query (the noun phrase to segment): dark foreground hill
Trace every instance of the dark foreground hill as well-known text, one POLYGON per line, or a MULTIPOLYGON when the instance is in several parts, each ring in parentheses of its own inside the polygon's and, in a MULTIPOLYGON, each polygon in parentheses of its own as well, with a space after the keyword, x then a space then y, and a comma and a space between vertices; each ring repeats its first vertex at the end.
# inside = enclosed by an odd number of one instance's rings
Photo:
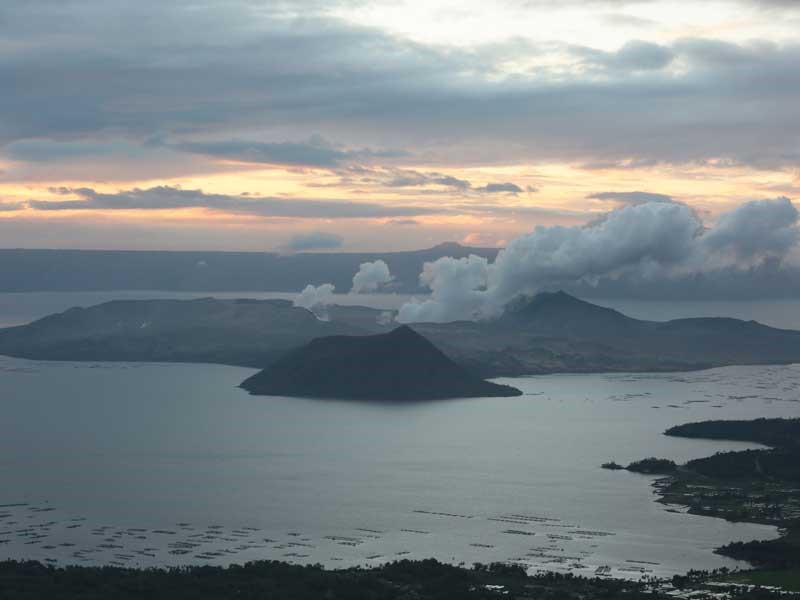
POLYGON ((516 388, 484 381, 455 364, 431 343, 408 326, 402 326, 388 333, 366 336, 333 336, 315 339, 302 348, 290 353, 242 383, 242 387, 253 394, 399 401, 404 400, 427 400, 460 397, 493 397, 522 395, 516 388))

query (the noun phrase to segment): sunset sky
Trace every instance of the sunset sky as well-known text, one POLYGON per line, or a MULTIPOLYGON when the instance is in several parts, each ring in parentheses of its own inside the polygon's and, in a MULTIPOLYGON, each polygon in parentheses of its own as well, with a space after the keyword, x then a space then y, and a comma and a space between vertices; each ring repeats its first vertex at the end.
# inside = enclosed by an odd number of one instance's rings
POLYGON ((690 205, 710 227, 719 214, 750 200, 800 197, 800 2, 785 0, 664 1, 658 0, 477 0, 217 2, 6 0, 0 6, 0 246, 4 247, 318 251, 415 249, 454 239, 472 245, 500 245, 540 225, 588 223, 614 207, 667 196, 690 205))

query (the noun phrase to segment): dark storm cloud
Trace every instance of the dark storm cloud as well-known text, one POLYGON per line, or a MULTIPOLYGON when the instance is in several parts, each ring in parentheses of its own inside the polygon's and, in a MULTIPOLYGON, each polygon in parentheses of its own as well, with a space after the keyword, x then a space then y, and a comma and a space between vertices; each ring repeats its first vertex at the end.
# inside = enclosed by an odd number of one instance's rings
POLYGON ((682 40, 666 47, 634 40, 614 52, 523 43, 458 49, 418 44, 374 30, 324 18, 287 16, 303 13, 303 3, 254 3, 250 1, 177 3, 110 0, 39 2, 8 0, 0 6, 0 31, 4 50, 0 58, 0 144, 45 138, 73 141, 115 136, 140 145, 155 137, 181 145, 184 151, 241 160, 329 166, 356 159, 359 151, 297 142, 317 132, 350 148, 380 148, 387 141, 416 155, 420 147, 440 163, 564 160, 609 164, 702 163, 714 159, 766 168, 794 166, 800 163, 800 121, 795 117, 800 91, 800 46, 757 42, 739 45, 712 40, 682 40), (503 77, 501 67, 506 61, 535 59, 554 48, 589 70, 568 72, 537 68, 514 77, 503 77))
POLYGON ((269 217, 339 219, 354 218, 377 218, 414 216, 447 212, 443 209, 413 206, 394 206, 338 200, 295 199, 251 196, 246 197, 218 194, 208 194, 198 190, 188 190, 167 186, 160 186, 147 189, 135 189, 113 193, 100 193, 90 188, 79 188, 75 189, 61 188, 55 191, 63 195, 76 196, 75 200, 56 201, 46 200, 29 200, 28 207, 41 211, 88 210, 153 210, 201 208, 231 213, 248 214, 269 217))

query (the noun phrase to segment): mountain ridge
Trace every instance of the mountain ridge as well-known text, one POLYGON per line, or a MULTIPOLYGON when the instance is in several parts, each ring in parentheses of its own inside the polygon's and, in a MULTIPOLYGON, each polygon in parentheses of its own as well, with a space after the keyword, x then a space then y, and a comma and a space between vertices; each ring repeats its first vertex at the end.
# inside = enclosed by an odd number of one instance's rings
MULTIPOLYGON (((662 322, 638 320, 560 292, 545 292, 533 298, 517 299, 509 305, 507 313, 497 320, 480 322, 416 323, 412 326, 460 366, 483 377, 512 376, 561 372, 682 371, 737 364, 780 364, 800 361, 800 331, 775 329, 759 323, 725 318, 691 318, 662 322)), ((319 321, 311 313, 284 300, 223 300, 209 298, 192 300, 123 300, 53 314, 23 326, 0 329, 0 354, 32 359, 56 360, 206 362, 261 368, 316 338, 334 335, 368 335, 388 332, 394 324, 386 320, 384 311, 358 306, 330 306, 330 322, 319 321)))

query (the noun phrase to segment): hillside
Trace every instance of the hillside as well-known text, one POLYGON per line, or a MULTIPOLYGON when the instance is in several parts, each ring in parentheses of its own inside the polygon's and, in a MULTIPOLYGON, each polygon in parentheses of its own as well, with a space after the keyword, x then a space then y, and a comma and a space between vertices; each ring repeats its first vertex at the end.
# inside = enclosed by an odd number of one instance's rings
MULTIPOLYGON (((262 367, 288 351, 306 343, 315 337, 338 334, 357 335, 370 332, 357 325, 338 320, 327 322, 318 320, 312 313, 283 300, 221 300, 206 298, 194 300, 144 300, 114 301, 87 308, 75 308, 43 318, 27 325, 0 330, 0 353, 25 358, 52 360, 207 362, 257 367, 262 367)), ((374 315, 378 312, 356 307, 342 308, 353 322, 368 321, 377 326, 374 315), (362 311, 370 312, 370 319, 359 318, 362 311)))
POLYGON ((460 397, 488 397, 521 395, 520 391, 514 388, 481 380, 455 364, 426 339, 407 326, 402 326, 388 333, 366 336, 333 336, 315 339, 302 348, 290 353, 242 383, 242 387, 252 394, 374 400, 427 400, 460 397))
POLYGON ((502 317, 497 321, 496 326, 522 330, 542 336, 549 336, 590 339, 596 339, 641 333, 648 329, 648 322, 628 317, 615 310, 590 303, 570 295, 562 291, 540 293, 532 297, 521 297, 510 303, 502 317))
POLYGON ((772 328, 756 322, 725 318, 691 318, 660 322, 635 319, 613 310, 578 299, 562 291, 519 298, 510 303, 504 315, 496 321, 415 324, 416 328, 460 364, 472 366, 485 375, 509 375, 562 372, 635 371, 680 371, 741 364, 782 364, 800 361, 800 332, 772 328))
POLYGON ((665 431, 665 435, 677 437, 755 442, 774 447, 800 447, 800 418, 791 419, 775 418, 760 418, 752 420, 713 420, 683 424, 669 428, 665 431))
MULTIPOLYGON (((800 362, 800 332, 771 328, 755 322, 723 318, 682 319, 664 322, 638 320, 556 291, 514 301, 500 320, 480 322, 418 323, 412 327, 459 365, 477 376, 489 377, 560 372, 679 371, 740 364, 775 364, 800 362)), ((25 325, 0 330, 0 354, 34 359, 211 362, 263 368, 284 354, 318 337, 337 335, 366 335, 388 332, 393 325, 384 321, 382 311, 358 306, 334 306, 330 308, 331 322, 318 321, 311 313, 284 300, 222 300, 209 298, 194 300, 121 300, 86 308, 74 308, 25 325)))

